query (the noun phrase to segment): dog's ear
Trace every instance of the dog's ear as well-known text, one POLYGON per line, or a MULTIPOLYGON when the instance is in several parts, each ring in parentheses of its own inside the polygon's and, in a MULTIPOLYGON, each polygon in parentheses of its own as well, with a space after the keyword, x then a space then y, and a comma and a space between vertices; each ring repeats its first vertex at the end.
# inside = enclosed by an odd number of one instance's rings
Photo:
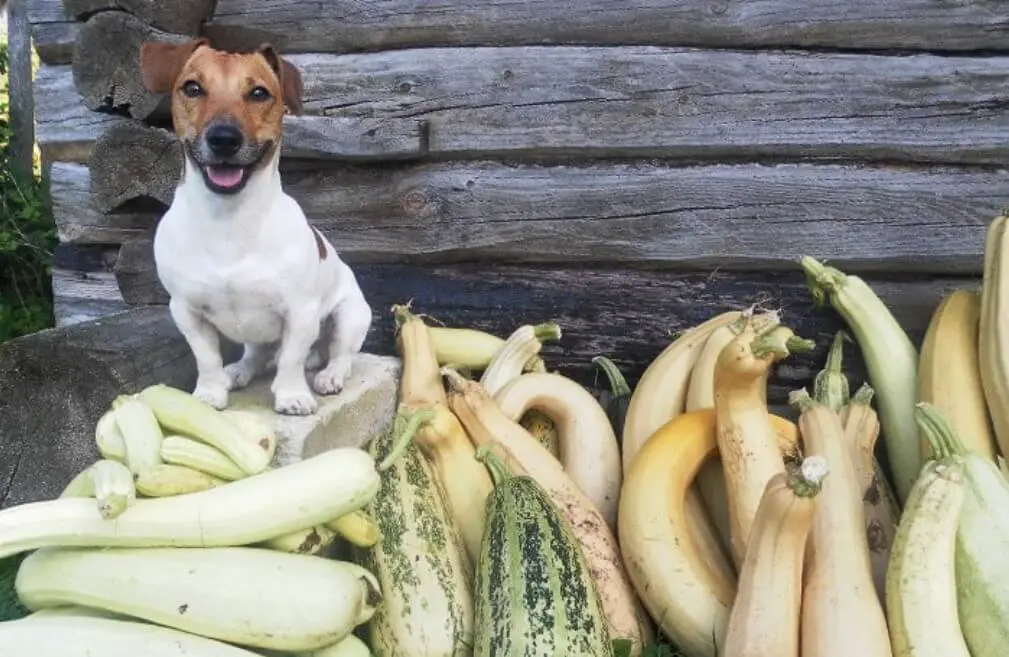
POLYGON ((144 87, 151 93, 166 93, 170 91, 184 64, 198 47, 209 44, 206 38, 198 38, 179 43, 151 42, 143 43, 140 50, 140 70, 144 87))
POLYGON ((300 71, 288 61, 278 55, 274 47, 270 44, 262 44, 257 50, 266 60, 278 77, 282 88, 283 102, 289 109, 291 114, 300 115, 302 111, 303 83, 300 71))

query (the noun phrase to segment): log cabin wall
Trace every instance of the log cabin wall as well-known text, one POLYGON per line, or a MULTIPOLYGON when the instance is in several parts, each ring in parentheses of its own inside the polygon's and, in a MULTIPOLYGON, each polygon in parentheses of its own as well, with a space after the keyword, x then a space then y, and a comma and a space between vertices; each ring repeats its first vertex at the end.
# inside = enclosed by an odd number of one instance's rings
POLYGON ((561 346, 549 348, 553 365, 589 384, 594 380, 591 356, 611 355, 634 380, 675 333, 720 311, 753 303, 782 308, 785 321, 820 344, 814 355, 791 358, 779 368, 774 397, 808 381, 839 321, 829 309, 814 308, 796 259, 807 253, 867 278, 918 342, 940 296, 954 288, 979 284, 985 226, 1009 201, 1009 4, 986 1, 868 0, 794 2, 782 0, 550 0, 443 0, 437 3, 270 0, 186 0, 158 3, 124 0, 29 0, 34 40, 43 62, 35 87, 38 137, 48 167, 61 244, 53 280, 63 324, 166 300, 153 268, 150 235, 173 190, 180 161, 164 99, 151 97, 140 87, 136 59, 140 41, 208 36, 218 48, 250 48, 269 41, 302 70, 307 115, 287 118, 283 164, 285 186, 354 267, 375 310, 375 327, 365 348, 386 354, 392 350, 389 305, 412 298, 417 308, 453 325, 467 324, 505 335, 521 322, 557 319, 566 333, 561 346))

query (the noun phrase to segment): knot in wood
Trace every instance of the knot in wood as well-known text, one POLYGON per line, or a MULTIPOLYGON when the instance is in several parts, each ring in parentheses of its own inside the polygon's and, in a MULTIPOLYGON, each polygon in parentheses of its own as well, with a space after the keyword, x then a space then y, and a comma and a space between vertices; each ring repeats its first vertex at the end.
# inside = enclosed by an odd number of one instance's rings
POLYGON ((417 216, 425 213, 429 206, 430 202, 426 193, 422 190, 418 189, 413 189, 404 194, 401 203, 402 208, 407 214, 417 216))

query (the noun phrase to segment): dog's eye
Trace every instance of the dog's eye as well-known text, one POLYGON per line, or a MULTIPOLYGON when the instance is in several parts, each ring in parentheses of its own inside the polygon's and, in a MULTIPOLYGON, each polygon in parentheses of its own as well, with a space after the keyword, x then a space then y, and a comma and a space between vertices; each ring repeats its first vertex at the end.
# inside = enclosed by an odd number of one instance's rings
POLYGON ((257 86, 250 91, 248 95, 249 99, 255 101, 263 101, 267 100, 271 97, 268 90, 261 86, 257 86))
POLYGON ((203 89, 196 81, 187 81, 182 88, 183 93, 190 98, 194 98, 203 95, 203 89))

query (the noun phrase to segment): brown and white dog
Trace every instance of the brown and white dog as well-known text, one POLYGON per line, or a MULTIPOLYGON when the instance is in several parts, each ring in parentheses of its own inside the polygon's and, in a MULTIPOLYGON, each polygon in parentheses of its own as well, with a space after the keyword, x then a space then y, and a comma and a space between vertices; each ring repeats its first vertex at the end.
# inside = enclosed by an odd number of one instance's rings
POLYGON ((153 247, 158 276, 170 296, 170 314, 194 354, 199 375, 193 394, 218 409, 227 407, 230 390, 241 388, 275 361, 276 373, 271 386, 277 413, 301 415, 314 413, 319 405, 311 390, 324 396, 341 392, 355 354, 360 351, 372 321, 372 313, 352 271, 332 246, 307 220, 298 203, 283 191, 278 166, 285 108, 296 115, 301 111, 302 80, 299 71, 267 44, 250 53, 228 53, 211 48, 204 38, 180 43, 145 43, 139 55, 144 86, 153 93, 170 93, 173 125, 185 151, 185 166, 171 205, 158 224, 153 247), (328 348, 328 360, 309 385, 305 372, 314 343, 328 348), (224 366, 219 345, 219 333, 245 346, 239 361, 224 366))

